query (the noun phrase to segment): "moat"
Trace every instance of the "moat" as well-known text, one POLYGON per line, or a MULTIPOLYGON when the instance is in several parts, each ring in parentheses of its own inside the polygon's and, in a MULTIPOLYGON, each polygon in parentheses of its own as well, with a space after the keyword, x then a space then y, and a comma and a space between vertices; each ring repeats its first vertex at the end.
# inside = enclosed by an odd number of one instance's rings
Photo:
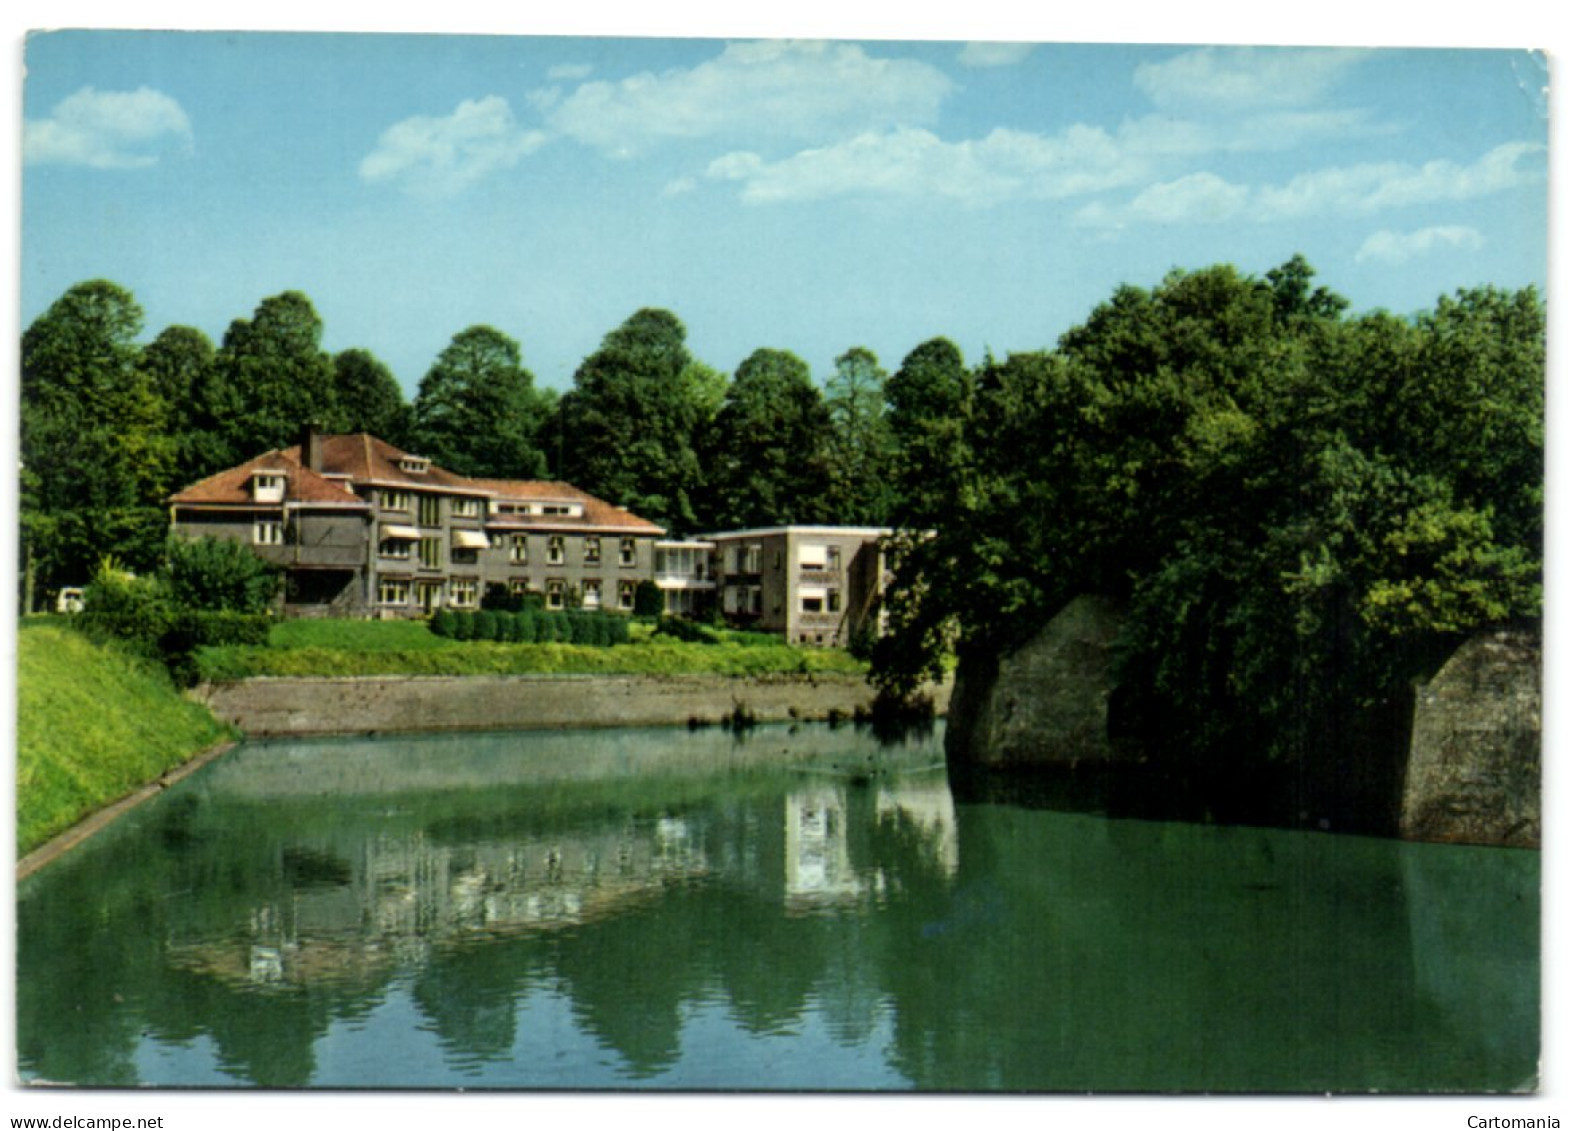
POLYGON ((23 1079, 96 1085, 424 1088, 1048 1091, 1471 1092, 1531 1089, 1539 1060, 1539 856, 1535 851, 1460 847, 1271 829, 1120 819, 1006 803, 956 804, 943 769, 942 730, 883 748, 861 730, 814 725, 731 732, 672 729, 499 733, 246 743, 18 886, 17 1045, 23 1079))

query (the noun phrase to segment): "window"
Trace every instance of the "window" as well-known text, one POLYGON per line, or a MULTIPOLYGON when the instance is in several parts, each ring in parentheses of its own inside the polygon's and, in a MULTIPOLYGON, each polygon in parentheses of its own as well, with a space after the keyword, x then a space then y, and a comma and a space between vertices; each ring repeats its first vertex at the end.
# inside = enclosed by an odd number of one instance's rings
POLYGON ((414 456, 405 456, 398 461, 398 465, 401 470, 409 474, 425 474, 429 467, 429 460, 414 456))
POLYGON ((418 505, 418 522, 420 526, 433 527, 442 525, 442 516, 441 497, 434 495, 420 495, 418 505))
POLYGON ((253 541, 255 545, 276 546, 282 545, 284 541, 284 528, 282 520, 268 519, 260 519, 255 522, 253 532, 253 541))
POLYGON ((546 605, 548 609, 559 610, 564 607, 565 599, 565 582, 559 579, 547 580, 546 587, 546 605))
POLYGON ((548 542, 548 564, 559 565, 565 561, 565 538, 560 535, 551 535, 548 542))
POLYGON ((825 548, 826 553, 825 568, 828 571, 839 572, 841 568, 841 549, 837 546, 829 546, 825 548))
POLYGON ((753 545, 746 547, 741 572, 749 574, 757 574, 762 572, 762 545, 753 545))
POLYGON ((480 531, 459 529, 453 532, 453 542, 450 560, 456 564, 477 564, 479 551, 490 548, 490 540, 480 531))
POLYGON ((588 579, 583 582, 583 607, 587 609, 600 609, 602 601, 602 582, 594 579, 588 579))
POLYGON ((828 594, 824 588, 813 586, 804 586, 799 589, 799 609, 803 613, 815 614, 824 612, 828 594))
POLYGON ((396 560, 407 561, 411 558, 411 550, 412 544, 409 540, 401 538, 385 538, 380 542, 378 551, 380 556, 396 560))
POLYGON ((420 539, 419 548, 420 567, 428 569, 442 569, 442 539, 438 537, 426 537, 420 539))
POLYGON ((583 559, 585 564, 598 564, 601 559, 601 542, 599 537, 590 536, 584 539, 583 548, 583 559))
POLYGON ((389 510, 407 512, 411 510, 413 505, 413 497, 410 492, 398 491, 383 491, 381 498, 381 504, 384 510, 389 510))
POLYGON ((519 578, 514 578, 509 580, 509 592, 512 596, 521 598, 526 596, 529 592, 527 579, 519 578))
POLYGON ((482 500, 473 498, 455 498, 453 502, 452 512, 455 517, 468 518, 479 518, 483 516, 483 505, 482 500))
POLYGON ((837 613, 841 611, 840 590, 836 588, 830 588, 827 592, 827 610, 831 613, 837 613))
POLYGON ((404 579, 383 578, 379 581, 378 590, 378 602, 383 605, 408 605, 410 590, 408 581, 404 579))
POLYGON ((803 570, 822 571, 827 568, 828 554, 828 547, 821 545, 804 545, 798 548, 798 560, 799 568, 803 570))
POLYGON ((620 564, 624 567, 631 567, 636 565, 637 555, 637 547, 636 540, 632 538, 621 538, 620 543, 620 564))
POLYGON ((822 613, 825 599, 821 596, 803 596, 801 599, 801 611, 804 613, 822 613))
POLYGON ((526 535, 518 534, 512 534, 509 541, 509 561, 519 564, 528 564, 528 540, 526 535))
POLYGON ((252 479, 252 492, 254 501, 265 503, 276 503, 284 501, 286 481, 284 475, 271 473, 256 473, 252 479))
POLYGON ((623 610, 629 611, 634 608, 634 604, 636 585, 630 581, 620 581, 618 585, 618 607, 623 610))
POLYGON ((478 583, 475 579, 453 579, 450 583, 450 604, 456 608, 476 608, 478 583))

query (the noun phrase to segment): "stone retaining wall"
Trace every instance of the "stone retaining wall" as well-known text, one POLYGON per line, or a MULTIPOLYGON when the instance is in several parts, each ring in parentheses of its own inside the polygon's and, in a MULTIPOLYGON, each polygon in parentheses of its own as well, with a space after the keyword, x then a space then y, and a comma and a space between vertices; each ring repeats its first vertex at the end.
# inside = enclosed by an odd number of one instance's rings
POLYGON ((1537 847, 1541 836, 1541 631, 1534 625, 1483 632, 1467 641, 1428 683, 1418 690, 1402 811, 1402 835, 1406 838, 1482 844, 1537 847))
POLYGON ((1108 705, 1112 690, 1110 666, 1121 615, 1106 599, 1086 596, 1073 599, 1035 638, 1013 653, 991 665, 981 661, 961 665, 946 731, 946 747, 952 763, 974 767, 1009 768, 1056 766, 1113 759, 1115 751, 1108 737, 1108 705))
MULTIPOLYGON (((850 716, 871 706, 875 692, 861 677, 821 675, 741 678, 706 676, 518 676, 303 678, 260 678, 229 684, 203 686, 194 693, 216 716, 251 736, 520 729, 597 726, 682 725, 694 720, 714 724, 740 710, 761 722, 850 716)), ((932 689, 939 714, 948 709, 948 684, 932 689)))

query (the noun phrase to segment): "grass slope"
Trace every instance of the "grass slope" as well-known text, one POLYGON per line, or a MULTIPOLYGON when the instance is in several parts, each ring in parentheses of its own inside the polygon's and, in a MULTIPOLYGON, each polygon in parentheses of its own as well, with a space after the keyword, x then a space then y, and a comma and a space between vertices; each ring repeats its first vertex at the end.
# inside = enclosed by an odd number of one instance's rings
POLYGON ((203 708, 182 698, 161 668, 89 640, 61 624, 22 623, 18 635, 17 766, 17 850, 20 857, 85 816, 151 781, 230 733, 203 708))

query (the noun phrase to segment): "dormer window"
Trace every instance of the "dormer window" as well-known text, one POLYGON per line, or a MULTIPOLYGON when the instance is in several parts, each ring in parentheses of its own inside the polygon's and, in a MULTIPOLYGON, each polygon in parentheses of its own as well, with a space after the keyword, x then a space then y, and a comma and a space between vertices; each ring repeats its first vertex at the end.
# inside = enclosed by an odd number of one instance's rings
POLYGON ((422 457, 405 455, 398 460, 398 468, 407 474, 422 475, 429 470, 430 460, 422 457))
POLYGON ((253 475, 251 482, 253 502, 278 504, 284 500, 287 480, 284 475, 277 473, 268 473, 260 472, 253 475))
POLYGON ((452 512, 455 517, 468 518, 478 518, 483 517, 483 501, 475 498, 461 498, 454 498, 452 512))

